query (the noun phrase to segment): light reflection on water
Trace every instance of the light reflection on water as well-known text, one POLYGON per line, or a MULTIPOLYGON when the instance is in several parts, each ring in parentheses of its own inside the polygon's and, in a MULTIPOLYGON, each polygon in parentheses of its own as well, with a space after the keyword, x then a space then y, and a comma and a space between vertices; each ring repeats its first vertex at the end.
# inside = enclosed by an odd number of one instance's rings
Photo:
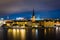
MULTIPOLYGON (((26 40, 26 36, 27 34, 25 33, 29 32, 25 30, 27 29, 9 29, 8 32, 8 37, 10 38, 12 34, 13 40, 26 40)), ((35 40, 38 36, 38 29, 32 29, 32 38, 33 36, 35 40)))
POLYGON ((25 38, 26 34, 25 36, 26 30, 24 29, 9 29, 8 32, 8 37, 11 37, 10 33, 11 35, 12 33, 13 39, 14 40, 19 40, 21 37, 21 40, 25 40, 25 38))
POLYGON ((2 38, 1 37, 0 39, 4 39, 13 40, 43 40, 41 39, 50 40, 55 40, 56 38, 59 39, 60 35, 59 36, 60 32, 60 27, 58 28, 57 26, 55 30, 55 28, 47 28, 41 29, 43 28, 37 29, 29 29, 31 28, 23 29, 12 29, 4 30, 1 32, 0 33, 0 37, 2 36, 2 38))
POLYGON ((37 39, 38 35, 38 29, 32 29, 32 37, 34 37, 34 40, 37 39))
POLYGON ((26 35, 26 30, 24 29, 22 29, 20 30, 21 34, 21 40, 25 40, 25 35, 26 37, 25 33, 26 35))
POLYGON ((46 36, 47 31, 46 33, 46 29, 44 29, 44 33, 46 36))
POLYGON ((60 27, 56 27, 56 34, 60 33, 60 27))
POLYGON ((56 39, 59 40, 60 40, 60 27, 56 27, 56 39))

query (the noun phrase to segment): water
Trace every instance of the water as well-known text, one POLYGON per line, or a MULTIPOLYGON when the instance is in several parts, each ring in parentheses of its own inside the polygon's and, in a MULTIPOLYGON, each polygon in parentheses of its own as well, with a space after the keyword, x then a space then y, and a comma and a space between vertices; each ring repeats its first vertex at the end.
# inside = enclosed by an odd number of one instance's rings
POLYGON ((0 40, 60 40, 60 27, 58 28, 57 26, 55 30, 55 28, 47 28, 43 29, 41 28, 33 29, 29 28, 25 29, 0 29, 0 40))

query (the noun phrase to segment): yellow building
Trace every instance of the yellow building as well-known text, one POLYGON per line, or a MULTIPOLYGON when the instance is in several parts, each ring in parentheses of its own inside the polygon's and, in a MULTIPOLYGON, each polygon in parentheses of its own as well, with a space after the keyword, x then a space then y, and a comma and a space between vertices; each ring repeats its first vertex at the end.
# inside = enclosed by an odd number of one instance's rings
POLYGON ((54 21, 52 20, 53 21, 48 20, 50 21, 44 21, 44 27, 54 27, 54 21))
POLYGON ((60 28, 60 20, 55 20, 55 26, 59 26, 60 28))
POLYGON ((54 21, 52 20, 41 20, 39 23, 41 27, 54 27, 54 21))

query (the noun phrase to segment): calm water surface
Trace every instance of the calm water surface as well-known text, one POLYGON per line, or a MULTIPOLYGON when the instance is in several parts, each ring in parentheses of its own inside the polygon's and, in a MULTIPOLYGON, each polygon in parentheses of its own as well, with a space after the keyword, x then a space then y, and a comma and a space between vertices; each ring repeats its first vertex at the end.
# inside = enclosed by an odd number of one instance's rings
POLYGON ((25 29, 0 29, 0 40, 60 40, 60 27, 58 28, 57 26, 55 30, 55 28, 44 28, 46 29, 41 28, 33 29, 29 28, 25 29))

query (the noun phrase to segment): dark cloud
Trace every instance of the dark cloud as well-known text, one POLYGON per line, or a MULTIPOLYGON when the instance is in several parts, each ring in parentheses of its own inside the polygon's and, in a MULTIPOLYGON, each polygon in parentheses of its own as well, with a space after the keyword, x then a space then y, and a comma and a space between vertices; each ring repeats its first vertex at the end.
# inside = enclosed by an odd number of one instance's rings
POLYGON ((1 12, 6 13, 14 12, 25 11, 29 11, 27 10, 31 11, 34 7, 36 9, 34 10, 46 11, 53 10, 60 9, 60 0, 0 0, 0 13, 3 13, 1 12))

